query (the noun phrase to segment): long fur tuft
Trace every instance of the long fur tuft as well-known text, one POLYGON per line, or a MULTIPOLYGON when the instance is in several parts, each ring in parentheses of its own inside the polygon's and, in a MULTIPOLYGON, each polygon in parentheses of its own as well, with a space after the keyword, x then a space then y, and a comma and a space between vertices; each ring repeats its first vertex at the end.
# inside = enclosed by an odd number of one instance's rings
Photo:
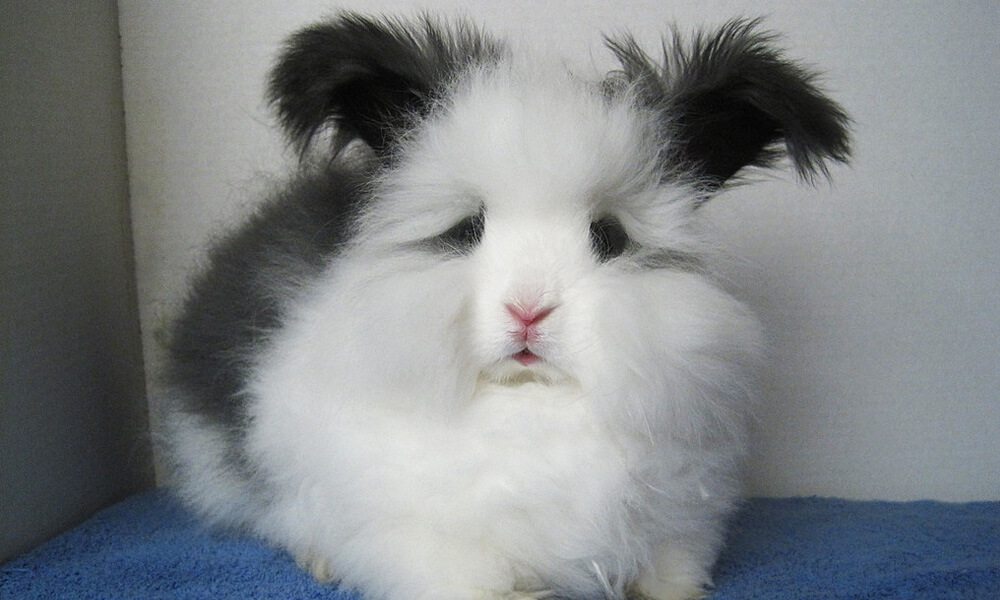
POLYGON ((675 30, 671 40, 664 40, 662 62, 656 63, 630 36, 606 41, 622 65, 620 76, 637 88, 645 103, 673 117, 667 129, 675 147, 670 159, 684 161, 716 189, 746 166, 773 167, 780 157, 789 156, 799 176, 810 183, 818 176, 828 177, 827 161, 847 162, 850 154, 848 128, 849 118, 844 110, 815 86, 817 75, 801 65, 788 61, 776 44, 776 35, 760 30, 761 19, 735 19, 712 32, 697 33, 690 41, 675 30))
POLYGON ((470 23, 459 21, 449 28, 426 16, 415 25, 392 19, 374 19, 352 13, 344 13, 333 19, 304 29, 290 38, 270 77, 269 97, 292 144, 303 154, 321 128, 330 127, 335 130, 334 152, 338 151, 357 136, 381 155, 386 153, 398 131, 411 121, 411 115, 421 115, 436 93, 471 63, 496 61, 505 52, 502 45, 486 36, 470 23))

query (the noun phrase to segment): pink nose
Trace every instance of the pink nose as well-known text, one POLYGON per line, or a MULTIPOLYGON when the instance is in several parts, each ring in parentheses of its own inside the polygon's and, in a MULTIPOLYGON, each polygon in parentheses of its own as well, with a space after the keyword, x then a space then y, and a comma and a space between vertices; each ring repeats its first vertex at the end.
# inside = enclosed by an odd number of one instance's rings
POLYGON ((529 328, 546 318, 553 311, 555 307, 541 308, 530 306, 526 308, 518 305, 507 303, 505 307, 510 315, 520 324, 525 328, 529 328))

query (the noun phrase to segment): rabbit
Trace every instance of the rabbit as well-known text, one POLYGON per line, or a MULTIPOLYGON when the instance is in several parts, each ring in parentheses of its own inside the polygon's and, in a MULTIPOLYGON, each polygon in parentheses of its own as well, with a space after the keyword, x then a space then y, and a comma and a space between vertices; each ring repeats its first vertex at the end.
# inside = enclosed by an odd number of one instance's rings
POLYGON ((697 209, 752 171, 789 163, 806 182, 828 175, 829 165, 849 160, 849 116, 816 85, 816 73, 789 60, 757 19, 737 19, 685 39, 675 31, 665 38, 663 59, 651 57, 627 34, 605 41, 619 66, 605 75, 583 78, 558 61, 523 53, 466 21, 433 18, 396 19, 339 13, 290 36, 269 78, 269 99, 300 163, 285 186, 210 251, 204 271, 196 275, 169 337, 164 415, 170 468, 177 493, 206 523, 246 531, 290 553, 314 578, 355 590, 370 600, 455 600, 546 597, 672 600, 705 596, 729 517, 739 504, 749 419, 756 401, 765 346, 760 322, 714 275, 697 209))

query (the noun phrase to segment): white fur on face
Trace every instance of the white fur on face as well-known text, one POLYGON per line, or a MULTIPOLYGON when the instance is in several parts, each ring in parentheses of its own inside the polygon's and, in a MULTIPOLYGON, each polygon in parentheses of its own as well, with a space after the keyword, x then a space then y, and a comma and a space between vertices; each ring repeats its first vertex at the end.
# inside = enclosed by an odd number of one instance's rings
POLYGON ((465 349, 494 377, 507 378, 523 371, 505 358, 521 349, 508 306, 524 306, 553 311, 537 328, 537 349, 552 358, 534 369, 547 378, 573 375, 569 349, 557 342, 557 324, 571 320, 583 326, 580 315, 594 299, 574 292, 597 284, 610 267, 596 263, 588 235, 591 221, 608 214, 628 225, 636 241, 652 248, 687 248, 694 244, 686 226, 692 204, 688 188, 661 185, 660 151, 654 135, 657 126, 651 114, 638 109, 626 99, 610 100, 597 90, 563 73, 526 73, 507 67, 475 73, 460 83, 429 118, 429 122, 404 144, 399 168, 388 173, 382 182, 385 196, 373 210, 366 231, 374 245, 394 247, 436 235, 463 217, 482 209, 487 224, 480 244, 470 258, 472 276, 455 291, 467 294, 473 346, 465 349), (581 296, 567 303, 563 297, 581 296))

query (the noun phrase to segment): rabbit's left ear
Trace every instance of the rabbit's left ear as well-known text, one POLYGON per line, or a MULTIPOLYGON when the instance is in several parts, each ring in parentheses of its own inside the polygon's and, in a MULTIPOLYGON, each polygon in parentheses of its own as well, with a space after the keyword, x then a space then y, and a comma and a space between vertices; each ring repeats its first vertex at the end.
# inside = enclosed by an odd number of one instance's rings
POLYGON ((412 23, 371 19, 350 13, 343 13, 334 19, 302 30, 291 37, 271 74, 269 93, 289 140, 302 152, 308 148, 318 132, 327 127, 334 128, 334 153, 354 139, 362 139, 382 158, 389 153, 396 138, 413 117, 422 115, 435 96, 461 69, 477 62, 495 60, 503 48, 463 22, 447 29, 428 18, 412 23))
POLYGON ((678 167, 696 176, 706 191, 716 191, 746 166, 772 167, 780 157, 788 155, 801 178, 811 182, 816 175, 827 175, 827 160, 846 162, 849 155, 848 116, 840 106, 825 96, 814 84, 815 74, 783 58, 781 51, 773 45, 774 36, 758 31, 759 21, 734 20, 711 33, 699 35, 688 45, 675 35, 672 45, 664 44, 664 63, 656 65, 631 38, 607 41, 623 67, 610 81, 612 89, 633 89, 641 101, 663 115, 666 168, 678 167))

